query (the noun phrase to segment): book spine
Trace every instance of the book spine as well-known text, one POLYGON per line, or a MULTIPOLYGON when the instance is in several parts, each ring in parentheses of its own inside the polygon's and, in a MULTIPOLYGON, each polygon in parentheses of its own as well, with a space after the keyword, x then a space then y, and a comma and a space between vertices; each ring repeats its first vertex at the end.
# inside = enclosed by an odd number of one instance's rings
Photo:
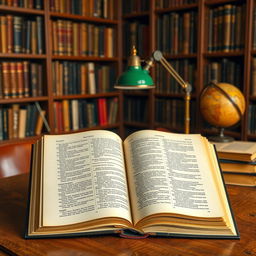
POLYGON ((18 135, 19 138, 25 138, 26 125, 27 113, 27 109, 21 108, 19 111, 19 120, 18 135))
POLYGON ((15 137, 13 136, 14 130, 13 132, 14 125, 13 120, 14 122, 13 117, 13 110, 12 108, 8 108, 7 110, 8 116, 7 115, 8 123, 8 139, 12 139, 15 137))
POLYGON ((66 42, 67 46, 66 44, 67 48, 67 55, 70 56, 72 55, 72 36, 73 38, 72 31, 72 23, 71 21, 67 21, 66 24, 66 38, 67 44, 66 42))
POLYGON ((3 67, 1 62, 0 65, 0 99, 4 98, 4 91, 3 76, 3 67))
POLYGON ((42 135, 43 123, 44 125, 43 120, 42 114, 45 118, 46 112, 45 110, 42 110, 41 114, 39 115, 38 116, 35 128, 35 132, 34 132, 36 136, 39 136, 41 133, 42 135))
POLYGON ((80 68, 81 68, 81 94, 86 94, 87 90, 87 68, 85 64, 82 64, 80 68))
POLYGON ((70 110, 69 106, 69 102, 68 100, 64 100, 62 101, 63 109, 63 118, 64 130, 65 132, 70 131, 70 117, 69 108, 70 110))
POLYGON ((14 38, 13 40, 14 42, 14 53, 22 53, 22 17, 16 16, 15 15, 13 19, 14 35, 13 34, 14 38))
POLYGON ((226 52, 230 51, 231 47, 231 27, 232 9, 232 5, 228 4, 224 6, 223 14, 224 18, 223 31, 223 51, 226 52))
POLYGON ((26 107, 27 112, 26 121, 25 136, 27 137, 31 136, 31 129, 32 125, 31 118, 33 109, 32 111, 32 105, 30 104, 29 103, 26 107))
POLYGON ((37 92, 38 96, 43 96, 43 68, 42 64, 38 63, 37 68, 37 92))
POLYGON ((78 130, 79 128, 79 115, 78 110, 79 112, 78 107, 78 100, 71 100, 72 112, 72 126, 73 130, 78 130))
POLYGON ((18 87, 17 80, 17 68, 16 68, 17 66, 15 62, 10 62, 9 66, 10 68, 10 80, 11 92, 11 96, 12 98, 16 98, 17 96, 18 87))
POLYGON ((34 8, 39 10, 43 9, 43 1, 41 0, 34 0, 34 8))
POLYGON ((37 71, 37 63, 31 63, 30 66, 30 79, 31 95, 32 97, 36 97, 38 96, 38 92, 37 85, 38 87, 37 71))
POLYGON ((7 108, 3 108, 3 138, 4 140, 8 139, 8 110, 7 108))
POLYGON ((23 77, 24 91, 24 95, 25 97, 29 97, 30 95, 29 80, 29 63, 28 61, 24 61, 23 64, 23 77))
POLYGON ((1 52, 3 53, 7 53, 7 20, 6 15, 5 17, 4 15, 0 17, 1 21, 1 52))
POLYGON ((30 20, 26 20, 26 28, 27 28, 26 32, 26 36, 25 51, 27 54, 31 53, 31 45, 32 45, 31 43, 32 39, 31 41, 32 27, 32 21, 30 20))
POLYGON ((71 84, 69 84, 69 76, 71 73, 69 71, 69 66, 67 61, 65 61, 62 63, 63 67, 63 94, 65 95, 69 94, 69 87, 71 87, 71 84))
POLYGON ((0 140, 1 142, 4 138, 3 129, 3 109, 4 108, 0 107, 0 140))
POLYGON ((73 22, 72 26, 73 34, 73 54, 74 56, 78 56, 79 54, 79 46, 78 41, 79 43, 79 38, 78 23, 73 22))
POLYGON ((57 29, 57 23, 56 21, 52 21, 51 19, 52 37, 52 47, 53 55, 57 55, 59 53, 58 50, 58 41, 59 35, 58 37, 59 29, 57 29))
POLYGON ((256 58, 254 58, 256 57, 252 58, 252 79, 251 88, 251 92, 252 96, 256 96, 256 58))
POLYGON ((36 19, 36 33, 37 49, 37 53, 39 54, 43 54, 44 49, 43 42, 44 42, 43 37, 43 18, 41 16, 37 16, 36 19))
POLYGON ((13 17, 14 16, 10 15, 5 16, 7 17, 7 53, 13 53, 13 45, 14 47, 13 40, 13 17))
POLYGON ((4 98, 8 99, 9 97, 10 99, 11 93, 11 86, 10 69, 10 63, 8 62, 4 62, 2 63, 3 79, 3 83, 4 87, 3 90, 4 94, 4 98))
POLYGON ((87 67, 88 73, 88 84, 89 94, 95 94, 96 92, 96 88, 95 71, 95 66, 93 62, 89 62, 87 67))

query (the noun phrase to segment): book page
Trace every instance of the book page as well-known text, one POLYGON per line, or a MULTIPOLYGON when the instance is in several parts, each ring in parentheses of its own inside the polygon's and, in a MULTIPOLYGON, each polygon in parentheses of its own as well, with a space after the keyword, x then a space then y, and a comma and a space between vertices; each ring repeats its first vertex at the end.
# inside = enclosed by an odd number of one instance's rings
POLYGON ((224 215, 212 173, 211 167, 211 162, 204 143, 200 135, 192 135, 176 134, 154 131, 145 130, 132 134, 125 140, 124 144, 129 185, 130 192, 132 203, 133 216, 136 224, 142 218, 152 214, 161 213, 168 213, 183 214, 198 217, 219 217, 224 215))
POLYGON ((131 221, 128 193, 124 163, 122 144, 121 139, 113 132, 103 131, 91 131, 73 134, 63 135, 46 135, 44 138, 43 185, 43 226, 50 226, 72 224, 104 217, 121 217, 131 221))

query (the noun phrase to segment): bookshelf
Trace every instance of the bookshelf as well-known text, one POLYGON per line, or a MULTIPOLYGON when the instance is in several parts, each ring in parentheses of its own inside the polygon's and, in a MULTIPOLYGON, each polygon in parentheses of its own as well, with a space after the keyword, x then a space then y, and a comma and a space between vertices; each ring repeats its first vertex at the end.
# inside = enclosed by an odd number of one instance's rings
POLYGON ((28 141, 33 141, 42 134, 47 133, 53 134, 94 129, 109 129, 122 134, 122 119, 120 103, 122 98, 121 93, 113 90, 114 80, 120 72, 122 64, 121 51, 120 21, 121 5, 118 0, 94 1, 49 0, 19 1, 9 1, 1 0, 0 5, 0 104, 0 144, 28 141), (50 132, 42 124, 42 118, 35 106, 35 102, 39 103, 41 113, 49 122, 50 132))
MULTIPOLYGON (((226 82, 233 84, 240 88, 246 99, 246 111, 240 123, 236 126, 225 130, 225 133, 241 140, 256 140, 255 112, 256 108, 256 33, 256 1, 252 0, 190 0, 176 1, 150 0, 146 10, 139 9, 145 3, 136 0, 130 2, 130 6, 123 10, 122 23, 135 23, 138 26, 147 24, 149 45, 147 57, 156 49, 161 50, 166 58, 185 79, 190 82, 193 87, 191 105, 191 132, 206 135, 210 135, 217 132, 216 128, 211 127, 200 117, 199 104, 200 93, 204 87, 211 80, 226 82)), ((123 122, 127 133, 146 127, 152 129, 163 127, 175 132, 183 132, 183 110, 182 103, 184 95, 180 93, 179 88, 161 65, 155 64, 151 71, 156 83, 156 89, 146 92, 124 92, 124 97, 131 101, 139 101, 144 102, 139 112, 147 111, 145 118, 138 122, 136 115, 132 119, 129 109, 124 114, 124 121, 128 118, 129 122, 123 122)), ((124 50, 124 61, 127 54, 124 50)), ((143 53, 141 58, 145 58, 143 53)), ((125 45, 125 49, 129 46, 125 45)))
POLYGON ((153 90, 132 92, 113 90, 111 84, 126 66, 129 49, 133 44, 137 45, 138 53, 142 59, 147 59, 155 49, 160 49, 168 60, 185 79, 189 80, 193 88, 191 104, 191 132, 198 132, 208 136, 217 130, 206 124, 199 114, 199 102, 200 92, 211 79, 220 79, 237 85, 246 97, 246 111, 240 124, 236 127, 226 130, 227 134, 243 140, 256 140, 256 124, 255 120, 256 102, 256 32, 256 4, 254 0, 184 0, 180 1, 142 0, 120 1, 116 0, 96 1, 47 0, 21 1, 9 1, 1 0, 0 5, 0 127, 4 127, 0 133, 0 144, 30 140, 34 141, 40 133, 63 133, 94 129, 109 129, 117 132, 123 137, 138 129, 146 129, 167 128, 175 132, 182 132, 183 95, 161 65, 156 63, 150 71, 158 87, 153 90), (17 136, 19 112, 35 112, 34 103, 38 102, 50 126, 50 132, 43 126, 40 116, 33 114, 33 132, 26 136, 17 136), (92 108, 101 109, 101 114, 93 112, 95 121, 89 124, 87 103, 92 108), (233 31, 226 23, 234 20, 237 25, 234 31, 242 36, 235 39, 233 31), (36 34, 36 38, 42 39, 27 43, 32 34, 36 34), (12 36, 7 30, 8 22, 13 32, 12 36), (214 38, 213 32, 224 35, 214 38), (10 83, 3 83, 3 79, 9 79, 10 83), (24 33, 29 26, 31 33, 24 33), (222 32, 228 30, 229 37, 222 32), (25 91, 27 80, 29 81, 27 91, 25 91), (21 79, 19 69, 25 79, 21 79), (68 114, 70 122, 65 121, 68 114), (78 8, 79 1, 83 5, 78 8), (8 84, 6 89, 2 84, 8 84), (116 113, 114 119, 112 111, 116 113), (94 77, 89 76, 94 72, 94 77), (231 13, 231 17, 226 17, 231 13))

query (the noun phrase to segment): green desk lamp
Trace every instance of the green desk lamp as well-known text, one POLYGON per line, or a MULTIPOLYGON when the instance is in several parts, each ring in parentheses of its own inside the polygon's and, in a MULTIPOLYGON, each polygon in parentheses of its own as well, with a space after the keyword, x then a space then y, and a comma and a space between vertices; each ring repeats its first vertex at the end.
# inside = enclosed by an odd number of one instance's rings
POLYGON ((153 54, 151 58, 147 61, 145 67, 141 68, 141 62, 140 58, 137 54, 135 47, 133 47, 132 52, 132 56, 129 57, 128 62, 128 69, 118 78, 116 83, 115 88, 120 89, 126 89, 130 90, 141 89, 150 89, 155 88, 154 83, 149 73, 149 70, 152 66, 154 61, 159 61, 172 76, 178 83, 183 89, 185 93, 184 98, 185 103, 184 122, 184 132, 189 135, 190 129, 190 106, 191 92, 192 88, 190 84, 184 81, 180 76, 168 62, 163 56, 161 52, 157 50, 153 54))

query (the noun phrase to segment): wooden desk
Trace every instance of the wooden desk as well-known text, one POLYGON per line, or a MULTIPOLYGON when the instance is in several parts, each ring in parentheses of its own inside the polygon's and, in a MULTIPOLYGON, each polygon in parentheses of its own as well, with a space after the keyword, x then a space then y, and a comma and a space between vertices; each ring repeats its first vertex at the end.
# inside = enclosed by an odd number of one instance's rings
POLYGON ((25 240, 23 236, 25 225, 26 206, 28 185, 28 174, 21 174, 23 175, 0 179, 0 250, 4 251, 0 255, 4 255, 4 252, 14 255, 43 255, 41 256, 49 255, 58 256, 73 255, 71 256, 82 255, 92 256, 111 255, 125 256, 172 255, 179 256, 184 255, 188 256, 203 255, 213 256, 242 255, 249 256, 256 255, 256 189, 243 187, 229 186, 228 190, 232 204, 232 206, 241 236, 241 240, 202 239, 161 238, 131 239, 126 239, 112 236, 108 236, 77 238, 25 240))

